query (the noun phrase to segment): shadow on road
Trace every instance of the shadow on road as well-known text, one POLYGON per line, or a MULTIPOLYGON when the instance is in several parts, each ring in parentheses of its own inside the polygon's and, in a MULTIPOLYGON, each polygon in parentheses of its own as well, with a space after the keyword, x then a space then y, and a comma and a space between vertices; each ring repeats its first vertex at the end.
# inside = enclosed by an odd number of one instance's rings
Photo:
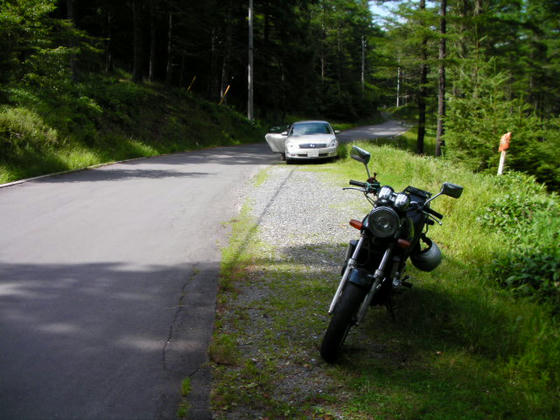
POLYGON ((50 183, 116 181, 126 179, 149 179, 203 177, 214 173, 195 171, 193 165, 208 164, 235 166, 240 165, 264 165, 273 163, 279 160, 279 156, 270 152, 267 145, 263 143, 236 147, 223 147, 192 152, 179 153, 148 158, 142 158, 109 165, 98 168, 84 170, 42 178, 33 182, 50 183))
POLYGON ((215 281, 220 267, 217 263, 167 267, 150 266, 133 268, 117 263, 77 264, 0 264, 0 337, 2 351, 0 357, 0 418, 161 418, 174 418, 180 396, 179 383, 189 375, 193 386, 190 405, 201 418, 209 418, 209 371, 204 365, 214 317, 215 281), (154 384, 159 393, 154 395, 154 384))

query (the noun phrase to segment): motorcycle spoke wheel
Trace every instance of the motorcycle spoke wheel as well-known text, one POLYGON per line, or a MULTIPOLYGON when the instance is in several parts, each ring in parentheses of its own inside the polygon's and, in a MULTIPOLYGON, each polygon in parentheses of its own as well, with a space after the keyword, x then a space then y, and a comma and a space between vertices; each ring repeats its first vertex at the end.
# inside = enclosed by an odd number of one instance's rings
POLYGON ((355 316, 365 296, 366 292, 352 283, 348 283, 342 292, 322 341, 320 352, 323 359, 329 363, 334 363, 338 358, 341 352, 343 344, 350 329, 355 324, 355 316))

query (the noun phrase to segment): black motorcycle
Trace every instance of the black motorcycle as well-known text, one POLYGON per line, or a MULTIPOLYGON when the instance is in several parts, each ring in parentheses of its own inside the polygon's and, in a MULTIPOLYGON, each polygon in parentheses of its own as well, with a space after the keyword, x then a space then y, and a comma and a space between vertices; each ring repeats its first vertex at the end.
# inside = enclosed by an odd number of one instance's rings
POLYGON ((440 248, 426 236, 429 226, 436 222, 440 224, 443 215, 431 209, 429 203, 442 194, 458 199, 464 190, 461 186, 445 182, 439 193, 433 196, 428 192, 409 186, 404 191, 397 193, 389 186, 381 186, 375 175, 371 177, 368 167, 371 154, 354 145, 350 156, 365 165, 368 177, 367 182, 349 181, 355 188, 343 188, 361 191, 374 207, 363 220, 351 220, 349 225, 361 231, 360 240, 350 240, 342 270, 342 278, 329 308, 330 322, 322 340, 320 352, 324 360, 330 363, 334 362, 339 356, 346 337, 351 327, 360 324, 370 306, 385 305, 394 320, 392 300, 393 295, 396 291, 412 287, 404 273, 408 257, 416 267, 424 271, 433 271, 440 263, 442 258, 440 248))

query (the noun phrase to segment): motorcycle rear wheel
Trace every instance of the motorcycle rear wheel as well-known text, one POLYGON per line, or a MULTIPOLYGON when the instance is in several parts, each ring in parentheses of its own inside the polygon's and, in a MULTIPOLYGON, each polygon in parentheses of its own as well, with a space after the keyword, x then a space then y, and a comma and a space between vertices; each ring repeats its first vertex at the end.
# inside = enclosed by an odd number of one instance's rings
POLYGON ((355 316, 366 294, 366 291, 351 283, 347 283, 340 297, 322 341, 320 351, 322 358, 329 363, 334 363, 338 358, 341 352, 343 344, 350 329, 355 323, 355 316))

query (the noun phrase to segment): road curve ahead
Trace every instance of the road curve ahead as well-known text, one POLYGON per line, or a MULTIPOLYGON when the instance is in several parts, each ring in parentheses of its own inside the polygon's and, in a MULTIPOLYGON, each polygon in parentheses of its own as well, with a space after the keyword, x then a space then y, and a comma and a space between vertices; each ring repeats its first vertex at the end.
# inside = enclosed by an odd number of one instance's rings
POLYGON ((224 223, 236 215, 241 198, 240 189, 254 173, 277 158, 264 144, 217 149, 138 160, 28 182, 0 189, 0 419, 144 419, 175 418, 182 378, 191 377, 190 412, 193 418, 209 418, 208 397, 209 371, 204 365, 214 318, 216 287, 220 261, 219 245, 227 235, 224 223))
POLYGON ((337 136, 338 140, 345 143, 363 140, 371 140, 383 137, 396 137, 406 132, 409 128, 404 122, 395 120, 388 120, 381 124, 354 128, 340 132, 337 136))

